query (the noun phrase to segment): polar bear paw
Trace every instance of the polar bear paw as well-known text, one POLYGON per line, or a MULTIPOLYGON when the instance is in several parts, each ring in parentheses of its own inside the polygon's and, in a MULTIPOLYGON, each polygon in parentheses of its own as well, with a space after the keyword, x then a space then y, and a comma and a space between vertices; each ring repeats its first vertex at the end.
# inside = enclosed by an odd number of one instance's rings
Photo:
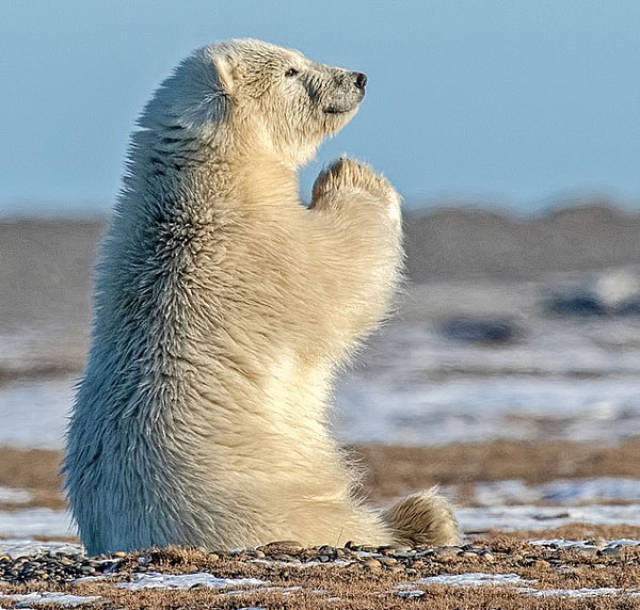
POLYGON ((395 543, 411 546, 452 546, 459 543, 460 537, 458 526, 451 506, 447 500, 438 494, 435 487, 426 492, 413 494, 399 501, 383 514, 383 518, 392 532, 395 543))
POLYGON ((319 199, 343 191, 363 191, 382 201, 389 209, 389 213, 392 218, 399 220, 401 198, 387 179, 383 176, 374 172, 368 164, 343 156, 338 159, 318 175, 313 187, 312 208, 319 199))

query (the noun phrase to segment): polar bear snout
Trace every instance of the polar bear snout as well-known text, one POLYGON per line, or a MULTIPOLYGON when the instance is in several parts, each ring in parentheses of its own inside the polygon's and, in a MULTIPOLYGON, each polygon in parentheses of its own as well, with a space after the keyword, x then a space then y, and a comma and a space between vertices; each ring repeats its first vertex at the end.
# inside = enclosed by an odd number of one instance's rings
POLYGON ((341 70, 334 78, 332 89, 327 97, 327 102, 324 108, 324 112, 328 114, 339 114, 348 113, 354 110, 364 98, 366 85, 368 80, 366 74, 359 72, 350 72, 341 70))

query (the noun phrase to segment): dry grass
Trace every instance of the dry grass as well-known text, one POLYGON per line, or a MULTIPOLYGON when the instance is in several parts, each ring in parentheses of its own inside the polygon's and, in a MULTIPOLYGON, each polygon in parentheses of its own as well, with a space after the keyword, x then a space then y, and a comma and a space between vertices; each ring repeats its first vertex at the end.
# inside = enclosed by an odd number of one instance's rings
POLYGON ((364 489, 372 499, 381 501, 404 494, 411 490, 422 489, 434 484, 455 484, 462 485, 475 482, 519 478, 531 483, 540 483, 559 478, 574 478, 604 476, 624 476, 637 477, 640 472, 640 438, 635 438, 619 445, 606 446, 589 443, 574 443, 561 441, 541 443, 516 441, 496 441, 484 443, 454 444, 441 447, 420 447, 414 448, 377 445, 366 445, 354 448, 355 455, 359 457, 368 473, 364 482, 364 489))
MULTIPOLYGON (((416 448, 375 445, 365 445, 352 448, 352 454, 362 465, 366 473, 362 489, 374 502, 383 502, 414 490, 424 489, 437 483, 460 485, 464 495, 464 486, 468 484, 470 498, 472 482, 519 478, 531 483, 539 483, 559 478, 572 478, 602 476, 624 476, 637 477, 640 472, 640 437, 615 446, 605 446, 588 443, 497 441, 482 443, 458 444, 439 447, 416 448)), ((30 490, 36 498, 28 506, 45 506, 58 509, 64 506, 59 472, 62 454, 58 451, 0 448, 0 485, 30 490)), ((27 506, 5 504, 0 509, 23 508, 27 506)))

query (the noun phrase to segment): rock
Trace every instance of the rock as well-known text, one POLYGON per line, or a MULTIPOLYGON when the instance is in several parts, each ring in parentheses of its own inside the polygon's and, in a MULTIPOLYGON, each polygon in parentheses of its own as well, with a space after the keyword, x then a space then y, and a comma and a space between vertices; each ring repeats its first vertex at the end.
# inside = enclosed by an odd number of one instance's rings
POLYGON ((267 554, 281 553, 288 554, 296 554, 303 550, 302 544, 296 541, 284 540, 286 541, 277 541, 269 543, 258 548, 261 551, 267 554))
POLYGON ((457 561, 459 557, 460 549, 459 547, 442 547, 435 551, 434 557, 437 561, 444 562, 457 561))
POLYGON ((600 550, 599 552, 602 556, 611 557, 617 558, 622 556, 624 551, 623 547, 615 545, 616 546, 608 546, 600 550))
POLYGON ((372 558, 367 558, 363 563, 363 564, 367 569, 375 571, 380 570, 382 569, 382 565, 381 562, 376 559, 372 558))
POLYGON ((590 275, 559 284, 551 288, 550 293, 544 302, 546 310, 557 315, 569 317, 617 316, 640 315, 640 280, 635 274, 623 269, 600 273, 596 276, 590 275))
POLYGON ((461 316, 447 320, 440 326, 440 332, 446 337, 451 340, 468 343, 501 344, 513 342, 522 336, 522 330, 510 318, 461 316))
POLYGON ((602 316, 607 315, 607 307, 602 303, 597 294, 584 287, 572 287, 574 288, 558 289, 554 290, 547 300, 545 306, 546 310, 557 315, 569 317, 579 317, 602 316))

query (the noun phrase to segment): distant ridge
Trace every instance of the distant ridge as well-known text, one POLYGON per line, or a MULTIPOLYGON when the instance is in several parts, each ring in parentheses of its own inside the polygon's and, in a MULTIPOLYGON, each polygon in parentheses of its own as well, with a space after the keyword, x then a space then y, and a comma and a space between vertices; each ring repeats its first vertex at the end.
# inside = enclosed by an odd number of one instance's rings
POLYGON ((527 218, 520 218, 498 212, 472 208, 449 208, 405 215, 405 243, 407 251, 407 268, 410 279, 418 283, 436 279, 447 279, 483 276, 524 279, 552 271, 589 270, 640 263, 640 213, 630 213, 606 204, 591 204, 551 210, 543 215, 527 218))
MULTIPOLYGON (((512 217, 506 213, 473 208, 453 208, 405 214, 405 237, 408 277, 419 284, 431 280, 460 279, 485 276, 508 279, 528 279, 547 272, 596 269, 640 263, 640 213, 630 213, 606 204, 596 204, 559 208, 531 218, 512 217)), ((75 313, 88 309, 90 276, 97 243, 106 223, 98 220, 24 219, 0 220, 0 285, 5 288, 0 303, 0 318, 16 306, 29 308, 34 299, 50 303, 49 308, 73 306, 75 313)))

